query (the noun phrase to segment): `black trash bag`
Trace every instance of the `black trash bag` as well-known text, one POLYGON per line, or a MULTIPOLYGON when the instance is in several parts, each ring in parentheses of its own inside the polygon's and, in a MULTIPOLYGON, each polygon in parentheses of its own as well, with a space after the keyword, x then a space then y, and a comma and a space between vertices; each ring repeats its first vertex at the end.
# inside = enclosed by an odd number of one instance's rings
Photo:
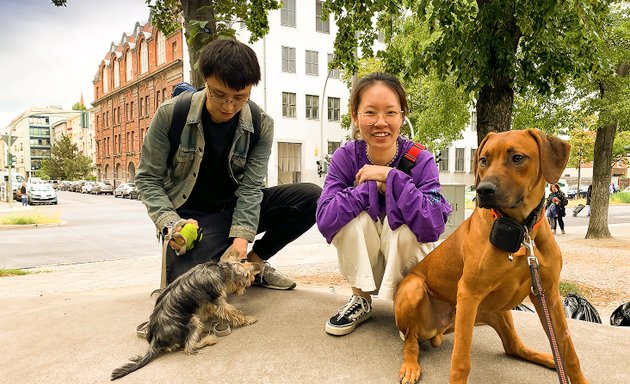
POLYGON ((586 321, 601 324, 601 319, 598 312, 585 298, 573 293, 568 293, 563 301, 566 316, 568 318, 586 321))
POLYGON ((614 326, 630 326, 630 302, 625 302, 612 312, 610 320, 610 324, 614 326))
POLYGON ((527 312, 535 313, 535 310, 528 306, 522 303, 518 305, 512 310, 527 312))

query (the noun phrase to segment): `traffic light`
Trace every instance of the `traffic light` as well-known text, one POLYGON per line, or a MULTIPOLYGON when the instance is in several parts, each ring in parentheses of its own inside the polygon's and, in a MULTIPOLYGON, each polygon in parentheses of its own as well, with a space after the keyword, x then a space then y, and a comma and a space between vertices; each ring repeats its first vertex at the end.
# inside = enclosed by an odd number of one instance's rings
POLYGON ((440 163, 442 159, 441 156, 442 158, 442 153, 441 151, 437 151, 436 153, 435 160, 436 164, 439 164, 440 163))
POLYGON ((10 153, 8 153, 7 160, 7 164, 9 168, 12 167, 13 161, 13 157, 15 156, 10 153))

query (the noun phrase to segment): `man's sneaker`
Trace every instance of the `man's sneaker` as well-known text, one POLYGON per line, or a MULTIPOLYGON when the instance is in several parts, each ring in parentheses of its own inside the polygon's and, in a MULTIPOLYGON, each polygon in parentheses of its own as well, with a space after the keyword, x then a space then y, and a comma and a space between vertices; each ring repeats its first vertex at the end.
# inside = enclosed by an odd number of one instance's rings
POLYGON ((272 267, 268 262, 264 261, 262 264, 262 272, 256 276, 252 285, 256 285, 268 288, 282 290, 289 290, 295 288, 297 284, 286 276, 272 267))
POLYGON ((367 299, 357 295, 353 295, 348 303, 340 307, 337 313, 328 320, 326 324, 325 331, 330 334, 340 336, 351 333, 357 325, 371 317, 372 306, 367 299))

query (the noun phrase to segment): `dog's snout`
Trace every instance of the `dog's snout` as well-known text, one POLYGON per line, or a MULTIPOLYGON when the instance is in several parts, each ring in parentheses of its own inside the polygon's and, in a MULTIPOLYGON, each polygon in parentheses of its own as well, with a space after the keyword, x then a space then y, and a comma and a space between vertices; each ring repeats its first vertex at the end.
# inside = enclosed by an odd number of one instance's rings
POLYGON ((481 198, 491 198, 495 195, 496 191, 496 185, 491 182, 486 181, 479 183, 476 189, 477 194, 481 198))

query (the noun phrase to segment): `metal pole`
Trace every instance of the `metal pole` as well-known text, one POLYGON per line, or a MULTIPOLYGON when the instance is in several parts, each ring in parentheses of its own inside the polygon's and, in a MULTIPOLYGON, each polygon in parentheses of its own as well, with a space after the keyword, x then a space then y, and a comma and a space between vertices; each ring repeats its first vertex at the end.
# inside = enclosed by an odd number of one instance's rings
POLYGON ((11 153, 11 147, 13 143, 12 137, 13 125, 10 124, 7 139, 8 143, 7 156, 11 160, 11 164, 9 164, 7 174, 8 178, 7 185, 7 199, 9 205, 9 209, 12 209, 13 201, 13 186, 11 170, 14 162, 11 153))
POLYGON ((325 155, 324 154, 324 110, 325 94, 328 81, 332 73, 332 69, 329 69, 325 82, 324 87, 322 93, 322 99, 320 111, 320 136, 321 141, 320 158, 320 166, 323 167, 325 155))

